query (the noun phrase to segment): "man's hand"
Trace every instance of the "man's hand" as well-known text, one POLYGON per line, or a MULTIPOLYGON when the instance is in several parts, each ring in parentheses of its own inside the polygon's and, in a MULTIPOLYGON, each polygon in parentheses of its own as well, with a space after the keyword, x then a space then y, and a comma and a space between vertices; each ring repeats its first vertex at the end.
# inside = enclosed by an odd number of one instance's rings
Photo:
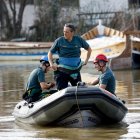
POLYGON ((87 61, 86 61, 81 65, 87 65, 87 61))
POLYGON ((54 87, 55 85, 55 83, 54 82, 53 82, 46 83, 49 85, 49 89, 54 87))
POLYGON ((52 65, 49 66, 55 71, 57 70, 57 65, 52 64, 52 65))

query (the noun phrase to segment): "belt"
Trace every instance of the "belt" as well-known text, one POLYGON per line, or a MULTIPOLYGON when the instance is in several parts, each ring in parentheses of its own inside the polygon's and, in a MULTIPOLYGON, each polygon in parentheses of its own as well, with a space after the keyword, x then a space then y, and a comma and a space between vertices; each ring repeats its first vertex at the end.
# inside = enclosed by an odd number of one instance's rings
POLYGON ((77 67, 73 67, 75 68, 63 65, 58 65, 58 66, 57 70, 68 74, 72 74, 77 73, 81 70, 83 62, 80 62, 79 66, 77 67))

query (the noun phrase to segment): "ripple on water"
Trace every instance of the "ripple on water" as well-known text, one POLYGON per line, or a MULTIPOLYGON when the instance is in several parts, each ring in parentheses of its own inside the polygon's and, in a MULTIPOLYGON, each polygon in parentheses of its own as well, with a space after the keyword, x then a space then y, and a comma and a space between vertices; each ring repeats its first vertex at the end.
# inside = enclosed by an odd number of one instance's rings
POLYGON ((12 116, 0 116, 0 122, 10 122, 15 120, 16 119, 12 116))

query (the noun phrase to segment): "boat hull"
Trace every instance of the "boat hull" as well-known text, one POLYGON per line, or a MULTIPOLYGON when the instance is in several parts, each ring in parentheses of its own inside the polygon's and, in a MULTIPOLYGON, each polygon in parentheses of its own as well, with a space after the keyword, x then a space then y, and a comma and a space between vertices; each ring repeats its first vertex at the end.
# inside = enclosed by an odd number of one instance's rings
POLYGON ((47 55, 48 52, 52 44, 52 42, 44 43, 27 42, 1 42, 0 45, 0 61, 24 61, 39 60, 43 55, 47 55))
POLYGON ((136 38, 131 39, 132 42, 131 43, 133 47, 132 54, 132 61, 133 59, 132 63, 133 67, 137 69, 138 68, 140 68, 140 39, 138 38, 134 39, 136 38), (137 40, 136 41, 136 39, 137 39, 137 40))
MULTIPOLYGON (((89 60, 93 61, 93 60, 97 54, 101 53, 105 54, 110 61, 109 62, 110 67, 114 70, 127 69, 131 69, 140 68, 140 60, 139 62, 140 54, 140 50, 139 45, 140 47, 140 41, 136 41, 132 40, 131 41, 130 34, 124 34, 123 32, 110 28, 106 27, 102 25, 102 34, 100 34, 100 26, 98 25, 90 30, 81 36, 87 41, 92 39, 92 40, 96 40, 97 38, 101 41, 96 45, 100 44, 100 47, 92 47, 92 45, 90 45, 92 49, 91 59, 89 60), (114 36, 122 39, 124 39, 117 42, 117 43, 115 42, 111 44, 106 44, 106 47, 105 44, 109 41, 104 40, 103 42, 102 39, 103 37, 107 37, 111 39, 114 36)), ((86 57, 86 53, 83 49, 82 54, 82 58, 85 59, 86 57)), ((114 39, 117 40, 117 39, 118 38, 114 39)), ((94 42, 95 45, 95 41, 94 42)))
POLYGON ((86 86, 82 87, 69 87, 61 91, 57 92, 46 98, 45 98, 38 102, 28 104, 24 101, 19 102, 15 107, 13 114, 16 120, 21 122, 30 124, 49 125, 63 126, 72 127, 89 127, 94 126, 101 123, 116 123, 122 121, 122 120, 125 116, 127 112, 127 108, 126 108, 121 100, 120 100, 114 95, 106 91, 96 87, 89 87, 86 86))
POLYGON ((140 68, 140 52, 138 51, 133 50, 132 53, 133 62, 132 63, 133 67, 136 69, 140 68))

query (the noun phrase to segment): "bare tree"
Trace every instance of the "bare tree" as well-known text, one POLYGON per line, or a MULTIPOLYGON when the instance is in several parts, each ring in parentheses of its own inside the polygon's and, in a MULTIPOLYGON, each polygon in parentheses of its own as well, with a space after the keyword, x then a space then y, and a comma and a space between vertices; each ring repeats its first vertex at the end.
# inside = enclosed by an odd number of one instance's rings
POLYGON ((6 37, 10 39, 11 38, 13 38, 20 37, 22 26, 22 22, 24 10, 27 3, 27 0, 0 0, 0 11, 1 17, 0 21, 1 23, 1 27, 4 27, 4 30, 6 27, 6 37), (17 7, 19 4, 19 8, 17 7))
POLYGON ((8 9, 4 0, 0 0, 0 16, 1 30, 1 34, 6 34, 4 35, 9 36, 9 32, 10 33, 12 29, 11 20, 10 18, 8 9))

